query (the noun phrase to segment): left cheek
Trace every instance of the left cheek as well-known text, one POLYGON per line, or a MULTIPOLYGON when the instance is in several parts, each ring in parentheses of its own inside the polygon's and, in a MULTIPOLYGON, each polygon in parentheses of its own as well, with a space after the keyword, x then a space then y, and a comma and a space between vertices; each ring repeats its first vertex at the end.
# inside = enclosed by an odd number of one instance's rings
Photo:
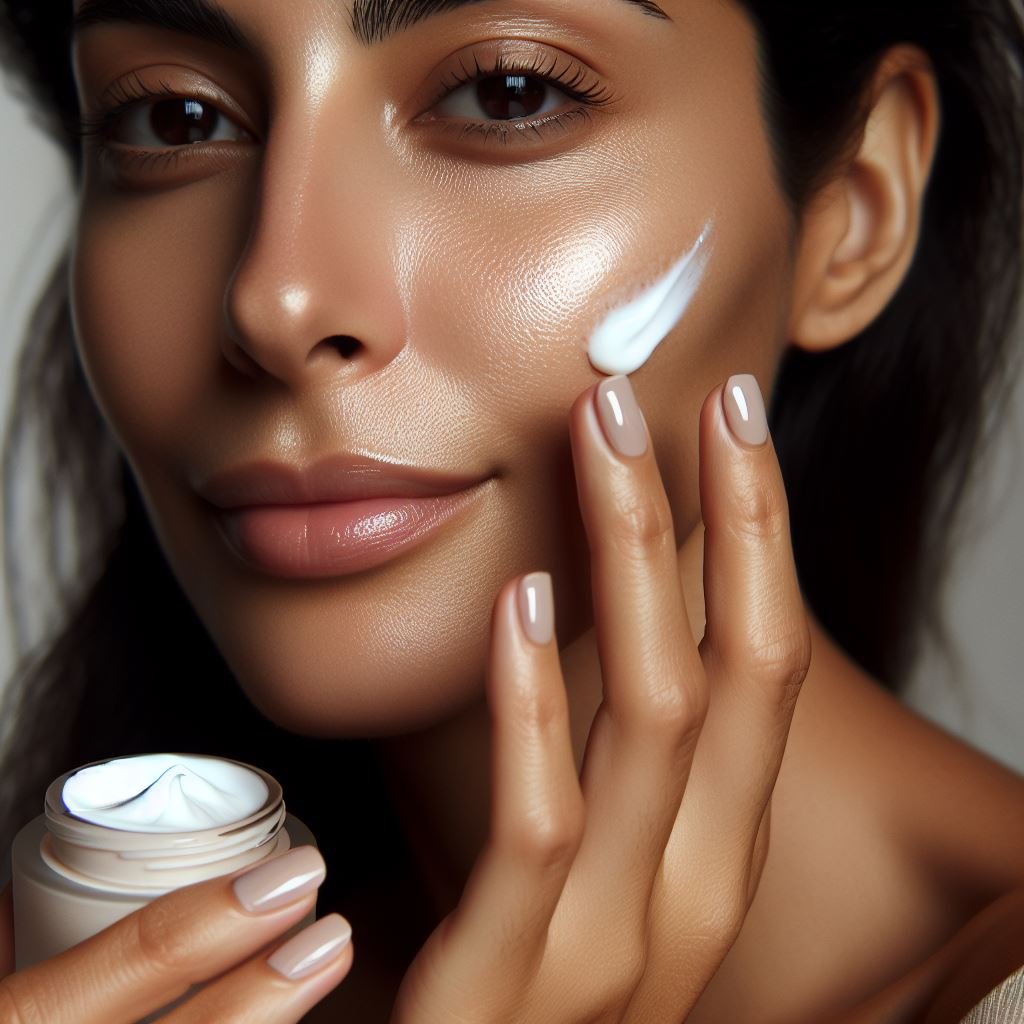
MULTIPOLYGON (((133 222, 100 224, 82 224, 74 276, 76 330, 83 362, 97 398, 131 460, 144 458, 147 453, 167 453, 180 445, 184 428, 196 418, 197 402, 202 403, 202 380, 209 379, 210 363, 220 357, 209 327, 218 323, 219 307, 210 282, 217 280, 211 251, 200 238, 184 239, 171 220, 163 225, 161 208, 157 205, 133 222)), ((168 203, 164 209, 169 217, 173 210, 168 203)))
POLYGON ((411 269, 403 276, 411 340, 421 359, 461 378, 470 393, 488 389, 491 383, 506 385, 512 377, 551 389, 552 375, 565 383, 572 397, 596 376, 587 359, 587 342, 601 298, 630 275, 629 267, 649 243, 651 210, 634 183, 605 179, 599 189, 571 159, 550 167, 540 164, 465 172, 447 188, 416 195, 399 217, 402 250, 411 269))

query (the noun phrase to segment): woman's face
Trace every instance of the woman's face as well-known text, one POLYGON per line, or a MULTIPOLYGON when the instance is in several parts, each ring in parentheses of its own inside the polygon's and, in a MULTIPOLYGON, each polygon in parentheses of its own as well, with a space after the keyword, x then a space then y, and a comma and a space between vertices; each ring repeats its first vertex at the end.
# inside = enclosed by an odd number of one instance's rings
POLYGON ((680 545, 699 526, 698 413, 706 394, 733 373, 755 372, 767 394, 785 344, 792 226, 775 178, 760 104, 755 33, 737 5, 708 0, 662 0, 660 10, 641 0, 450 0, 413 4, 367 0, 221 0, 220 7, 252 43, 250 54, 211 39, 139 23, 92 23, 77 32, 73 52, 81 105, 87 118, 124 99, 134 102, 110 125, 103 155, 88 146, 70 283, 76 337, 93 392, 131 464, 170 566, 251 700, 284 727, 316 735, 387 735, 439 721, 481 696, 492 605, 501 584, 518 573, 546 568, 554 577, 557 628, 563 647, 590 627, 589 554, 577 504, 567 422, 572 401, 603 374, 588 359, 588 341, 611 310, 657 280, 709 229, 704 275, 684 316, 632 375, 669 491, 680 545), (286 577, 248 562, 223 536, 214 510, 196 490, 213 474, 257 459, 304 465, 338 452, 485 481, 457 515, 419 544, 372 568, 333 576, 286 577), (177 95, 136 99, 141 89, 177 95), (435 12, 415 21, 405 9, 435 12))

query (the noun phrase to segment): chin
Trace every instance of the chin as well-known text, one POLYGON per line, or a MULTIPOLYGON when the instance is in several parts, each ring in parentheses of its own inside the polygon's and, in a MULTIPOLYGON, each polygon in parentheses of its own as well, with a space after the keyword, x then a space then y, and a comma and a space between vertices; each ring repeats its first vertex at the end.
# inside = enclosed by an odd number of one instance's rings
POLYGON ((276 665, 264 658, 232 657, 238 653, 220 648, 245 696, 264 717, 283 729, 299 735, 323 738, 368 738, 397 736, 432 728, 484 698, 485 652, 447 652, 443 658, 424 657, 408 650, 399 658, 375 660, 370 665, 359 659, 320 658, 292 659, 276 665))

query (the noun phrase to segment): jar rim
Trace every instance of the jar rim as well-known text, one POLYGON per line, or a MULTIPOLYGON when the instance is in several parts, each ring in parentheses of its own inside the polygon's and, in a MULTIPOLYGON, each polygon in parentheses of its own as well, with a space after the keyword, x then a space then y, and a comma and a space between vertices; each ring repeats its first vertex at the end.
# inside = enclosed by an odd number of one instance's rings
POLYGON ((168 756, 232 764, 258 775, 266 784, 268 792, 263 804, 255 811, 235 821, 194 829, 148 831, 125 829, 96 823, 82 817, 69 808, 63 798, 64 786, 68 779, 88 768, 150 755, 126 755, 99 759, 79 766, 64 773, 52 781, 45 794, 44 805, 48 827, 69 825, 84 837, 94 834, 103 835, 114 833, 121 835, 160 836, 168 839, 183 836, 199 837, 225 834, 227 832, 241 830, 262 817, 282 799, 283 791, 279 782, 262 768, 235 759, 203 753, 199 754, 174 751, 164 752, 168 756))

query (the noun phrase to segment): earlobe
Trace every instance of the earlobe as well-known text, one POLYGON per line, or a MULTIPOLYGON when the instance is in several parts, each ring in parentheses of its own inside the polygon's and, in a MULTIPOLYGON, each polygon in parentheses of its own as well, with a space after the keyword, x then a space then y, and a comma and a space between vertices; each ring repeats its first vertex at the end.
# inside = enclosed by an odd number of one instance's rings
POLYGON ((841 171, 809 205, 804 216, 795 269, 790 339, 798 347, 813 351, 834 347, 856 336, 882 312, 900 287, 916 252, 924 200, 939 133, 940 104, 934 76, 924 55, 916 49, 901 46, 887 54, 873 80, 870 110, 856 152, 848 158, 841 171))

